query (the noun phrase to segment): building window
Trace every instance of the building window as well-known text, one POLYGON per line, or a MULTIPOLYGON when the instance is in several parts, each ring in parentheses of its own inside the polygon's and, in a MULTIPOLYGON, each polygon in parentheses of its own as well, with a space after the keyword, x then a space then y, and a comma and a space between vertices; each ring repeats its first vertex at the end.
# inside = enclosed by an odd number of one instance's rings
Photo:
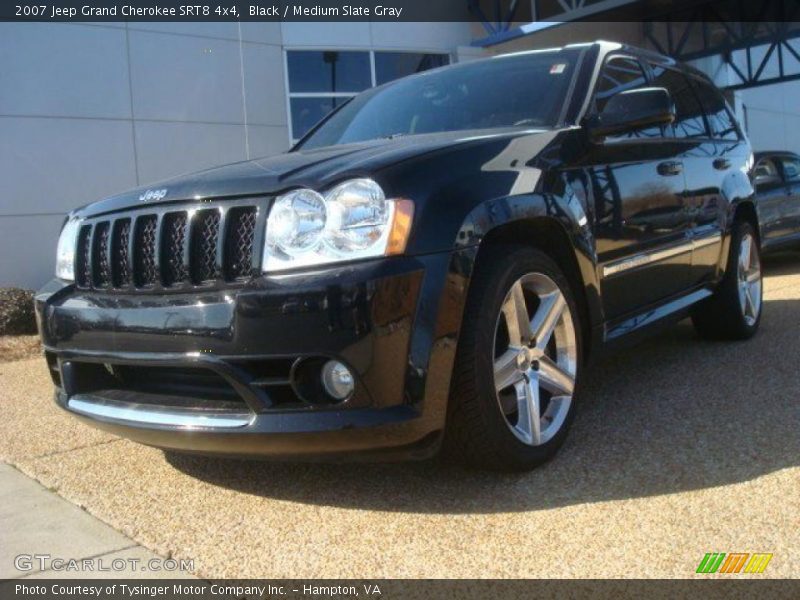
POLYGON ((302 137, 317 123, 331 111, 361 91, 414 73, 449 64, 449 55, 432 53, 363 51, 328 51, 294 50, 286 53, 287 63, 290 121, 290 135, 293 143, 302 137))
POLYGON ((294 93, 330 93, 359 92, 371 86, 371 70, 369 52, 333 51, 289 51, 287 55, 290 90, 294 93))

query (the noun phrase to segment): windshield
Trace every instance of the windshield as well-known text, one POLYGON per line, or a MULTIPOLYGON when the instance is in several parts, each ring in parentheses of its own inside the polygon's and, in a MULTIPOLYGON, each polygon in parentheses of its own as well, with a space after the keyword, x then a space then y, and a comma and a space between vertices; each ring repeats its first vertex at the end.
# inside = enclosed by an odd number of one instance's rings
POLYGON ((508 56, 445 67, 402 79, 358 95, 332 115, 295 148, 307 149, 398 136, 467 130, 518 127, 554 127, 561 121, 572 81, 577 67, 580 51, 573 48, 508 56))

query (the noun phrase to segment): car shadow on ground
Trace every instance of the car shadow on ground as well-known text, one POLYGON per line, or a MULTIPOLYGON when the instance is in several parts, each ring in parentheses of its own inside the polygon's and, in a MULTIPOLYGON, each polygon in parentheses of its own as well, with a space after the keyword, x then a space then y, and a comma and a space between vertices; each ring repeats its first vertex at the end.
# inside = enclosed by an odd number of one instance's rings
MULTIPOLYGON (((499 474, 469 470, 438 462, 383 464, 293 464, 217 459, 166 453, 169 464, 193 477, 243 493, 289 501, 357 509, 442 514, 515 512, 682 492, 740 483, 800 464, 800 381, 797 358, 800 354, 800 299, 782 299, 778 297, 765 302, 761 331, 749 342, 708 342, 698 339, 688 320, 635 347, 599 360, 587 374, 580 409, 568 440, 555 459, 535 471, 522 474, 499 474)), ((767 276, 795 273, 800 266, 800 253, 777 255, 765 261, 767 276)))

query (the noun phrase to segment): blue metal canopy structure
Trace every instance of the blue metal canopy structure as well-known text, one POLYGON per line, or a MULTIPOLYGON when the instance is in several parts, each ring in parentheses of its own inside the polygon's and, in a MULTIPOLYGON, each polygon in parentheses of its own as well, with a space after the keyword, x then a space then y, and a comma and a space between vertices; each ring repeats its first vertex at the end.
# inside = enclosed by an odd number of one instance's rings
POLYGON ((800 0, 681 0, 670 2, 659 0, 534 0, 528 4, 513 0, 469 0, 470 10, 483 24, 488 36, 473 43, 477 46, 489 47, 576 21, 627 21, 641 24, 645 39, 652 49, 684 61, 716 56, 729 65, 733 81, 727 87, 731 89, 742 89, 800 79, 800 0), (527 17, 531 21, 519 23, 527 17))

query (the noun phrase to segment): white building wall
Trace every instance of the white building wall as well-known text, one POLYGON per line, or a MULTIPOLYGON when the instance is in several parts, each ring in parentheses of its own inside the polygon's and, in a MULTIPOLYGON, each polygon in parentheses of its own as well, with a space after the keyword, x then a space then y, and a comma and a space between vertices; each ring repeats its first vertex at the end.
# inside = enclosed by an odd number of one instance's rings
POLYGON ((283 150, 289 145, 282 73, 281 28, 273 23, 177 23, 117 23, 84 25, 57 23, 1 23, 0 28, 0 244, 0 284, 37 288, 52 276, 56 238, 65 214, 71 209, 116 192, 184 172, 283 150))
POLYGON ((744 90, 740 94, 742 99, 749 137, 755 150, 787 150, 800 153, 800 85, 800 81, 796 81, 744 90))
POLYGON ((469 44, 473 38, 472 24, 465 22, 366 22, 314 23, 286 22, 281 25, 284 46, 288 48, 314 48, 323 49, 354 48, 396 50, 438 51, 451 52, 459 45, 469 44))

